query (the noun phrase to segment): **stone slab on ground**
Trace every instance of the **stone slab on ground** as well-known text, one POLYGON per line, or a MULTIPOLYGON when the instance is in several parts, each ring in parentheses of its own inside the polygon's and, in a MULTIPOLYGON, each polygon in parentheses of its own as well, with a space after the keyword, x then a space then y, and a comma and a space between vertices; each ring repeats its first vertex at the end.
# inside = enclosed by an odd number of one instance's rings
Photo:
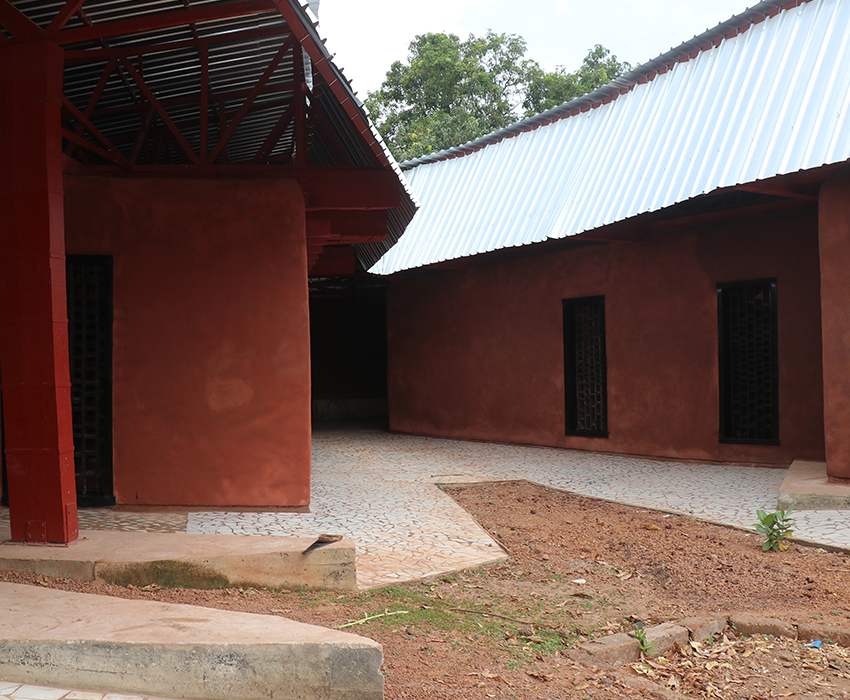
POLYGON ((817 462, 797 459, 793 461, 781 485, 778 500, 778 506, 786 510, 850 510, 850 485, 830 483, 827 476, 825 462, 817 462))
POLYGON ((797 624, 798 639, 804 641, 828 641, 844 647, 850 647, 850 627, 823 624, 816 622, 809 622, 797 624))
POLYGON ((617 633, 581 644, 577 648, 581 655, 586 655, 595 661, 601 661, 616 666, 624 665, 640 659, 640 644, 638 640, 624 633, 617 633))
POLYGON ((646 640, 650 648, 646 652, 646 656, 657 656, 665 653, 675 646, 682 647, 687 646, 689 639, 689 631, 686 627, 673 623, 668 622, 646 628, 645 631, 646 640))
POLYGON ((751 636, 760 634, 777 637, 787 637, 793 639, 797 637, 797 629, 795 625, 786 621, 778 619, 761 617, 746 613, 737 613, 729 616, 729 624, 740 634, 744 636, 751 636))
POLYGON ((710 639, 722 633, 725 629, 728 623, 727 617, 725 616, 703 616, 686 618, 679 621, 678 624, 687 629, 691 640, 697 642, 702 642, 710 639))
POLYGON ((193 606, 103 597, 0 582, 3 607, 0 611, 0 678, 10 681, 70 688, 207 700, 379 700, 383 699, 382 646, 364 637, 272 616, 218 610, 193 606))
POLYGON ((0 569, 33 573, 54 577, 67 577, 83 580, 99 580, 118 585, 157 585, 199 588, 240 587, 275 588, 356 589, 355 544, 349 538, 327 545, 306 554, 301 554, 314 539, 264 536, 210 535, 175 533, 152 533, 90 530, 80 532, 80 539, 67 546, 30 546, 4 541, 0 547, 0 569))

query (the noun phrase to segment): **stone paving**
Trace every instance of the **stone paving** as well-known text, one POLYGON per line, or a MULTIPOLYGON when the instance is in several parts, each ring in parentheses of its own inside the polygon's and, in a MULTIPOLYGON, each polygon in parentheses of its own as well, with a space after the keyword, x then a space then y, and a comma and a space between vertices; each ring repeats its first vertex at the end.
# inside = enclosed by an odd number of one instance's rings
POLYGON ((50 687, 13 683, 0 681, 0 700, 130 700, 164 700, 166 699, 145 695, 132 695, 116 693, 107 693, 88 691, 72 691, 50 687))
MULTIPOLYGON (((211 512, 189 514, 187 532, 309 536, 326 531, 349 535, 357 541, 358 584, 363 588, 425 576, 490 560, 499 552, 497 543, 490 539, 460 507, 442 493, 435 483, 465 483, 522 479, 587 496, 692 516, 705 520, 750 529, 757 509, 776 510, 779 490, 787 470, 671 461, 545 448, 446 440, 371 431, 316 432, 313 442, 313 500, 310 514, 211 512)), ((796 538, 826 545, 850 548, 850 511, 796 511, 796 538)))
MULTIPOLYGON (((311 537, 324 532, 348 535, 357 541, 358 586, 368 588, 496 561, 505 554, 468 514, 441 491, 437 483, 466 483, 522 479, 583 495, 643 507, 690 515, 704 520, 750 529, 757 509, 776 510, 778 492, 787 470, 672 461, 548 448, 436 439, 360 429, 317 431, 313 439, 313 485, 311 513, 222 511, 132 512, 103 509, 81 509, 80 528, 193 533, 311 537)), ((795 538, 815 543, 850 549, 850 510, 795 511, 795 538)), ((0 511, 1 526, 9 511, 0 511)))
MULTIPOLYGON (((756 509, 776 510, 778 493, 787 470, 672 461, 545 448, 458 441, 392 434, 377 430, 339 430, 313 433, 313 485, 311 513, 249 512, 240 511, 132 512, 107 510, 80 510, 80 529, 101 529, 310 537, 324 532, 348 535, 357 541, 357 575, 360 588, 369 588, 497 561, 506 554, 437 484, 525 480, 595 498, 688 515, 709 521, 752 530, 756 509)), ((795 538, 817 544, 850 549, 850 510, 795 511, 795 538)), ((94 693, 27 686, 0 682, 0 700, 143 700, 146 696, 94 693)), ((7 509, 0 510, 0 526, 9 518, 7 509)))

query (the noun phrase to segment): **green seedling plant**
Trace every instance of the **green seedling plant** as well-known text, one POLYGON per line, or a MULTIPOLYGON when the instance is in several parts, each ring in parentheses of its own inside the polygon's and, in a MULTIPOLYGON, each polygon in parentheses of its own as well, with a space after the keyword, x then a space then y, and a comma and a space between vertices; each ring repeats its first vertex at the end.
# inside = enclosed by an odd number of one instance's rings
POLYGON ((795 522, 790 518, 791 510, 781 509, 773 513, 767 513, 762 510, 757 510, 758 523, 753 524, 757 531, 765 536, 765 541, 763 545, 763 551, 787 551, 790 545, 787 540, 792 534, 792 528, 795 522))
POLYGON ((640 646, 641 655, 646 655, 650 652, 652 648, 656 646, 658 642, 649 642, 646 636, 646 631, 644 627, 636 627, 633 633, 633 637, 637 640, 640 646))

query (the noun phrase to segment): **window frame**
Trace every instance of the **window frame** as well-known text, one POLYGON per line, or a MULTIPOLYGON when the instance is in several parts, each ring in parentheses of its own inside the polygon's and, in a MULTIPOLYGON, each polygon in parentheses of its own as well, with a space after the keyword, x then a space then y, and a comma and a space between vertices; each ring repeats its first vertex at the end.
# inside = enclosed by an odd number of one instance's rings
POLYGON ((607 376, 607 336, 605 314, 605 295, 600 295, 562 299, 562 312, 564 360, 565 435, 570 436, 598 438, 609 438, 607 376), (578 367, 576 310, 580 304, 585 304, 589 302, 598 304, 598 310, 600 331, 596 341, 600 347, 601 376, 599 380, 600 386, 595 389, 595 393, 602 395, 602 421, 604 425, 602 429, 580 429, 579 384, 579 367, 578 367))
POLYGON ((775 445, 780 445, 779 396, 778 315, 777 278, 760 278, 755 279, 717 284, 718 360, 719 417, 718 432, 718 439, 721 444, 775 445), (771 438, 735 437, 735 427, 732 423, 733 417, 732 404, 734 397, 731 387, 731 365, 733 361, 730 350, 731 341, 727 327, 728 319, 723 316, 728 312, 728 304, 724 304, 724 290, 769 285, 771 298, 770 311, 770 368, 769 372, 772 401, 770 408, 771 438))

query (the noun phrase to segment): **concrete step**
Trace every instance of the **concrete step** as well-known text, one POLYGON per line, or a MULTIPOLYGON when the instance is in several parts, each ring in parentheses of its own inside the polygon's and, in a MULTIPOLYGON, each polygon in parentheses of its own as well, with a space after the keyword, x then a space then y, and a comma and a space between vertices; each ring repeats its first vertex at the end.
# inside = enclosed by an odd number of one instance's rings
POLYGON ((826 463, 794 459, 781 486, 778 501, 778 507, 788 510, 850 510, 850 486, 846 483, 837 483, 831 482, 826 472, 826 463))
POLYGON ((151 584, 197 588, 214 588, 240 586, 269 588, 356 589, 355 544, 349 538, 327 545, 306 554, 301 554, 313 540, 305 538, 112 531, 81 531, 79 539, 67 546, 30 546, 8 542, 9 531, 0 529, 0 569, 87 580, 98 580, 125 586, 129 584, 140 586, 151 584))
POLYGON ((0 678, 15 682, 98 691, 215 700, 374 700, 383 699, 382 649, 376 642, 354 635, 272 616, 232 612, 194 606, 130 600, 61 591, 0 582, 0 678))

